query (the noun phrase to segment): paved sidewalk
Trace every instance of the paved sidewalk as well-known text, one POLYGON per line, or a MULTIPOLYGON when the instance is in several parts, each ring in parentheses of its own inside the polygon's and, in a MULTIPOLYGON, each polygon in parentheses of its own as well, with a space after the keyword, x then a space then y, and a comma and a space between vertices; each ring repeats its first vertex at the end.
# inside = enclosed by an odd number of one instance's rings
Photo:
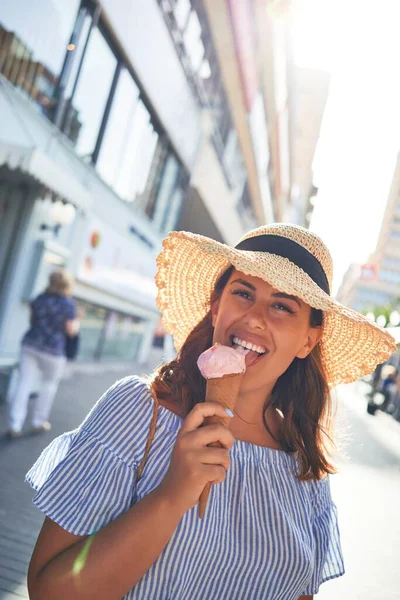
POLYGON ((151 364, 141 367, 137 365, 87 364, 69 365, 66 377, 60 385, 51 416, 52 428, 50 432, 37 436, 27 435, 22 438, 10 441, 5 436, 7 425, 7 406, 0 402, 0 471, 1 475, 0 494, 0 600, 15 600, 28 597, 26 585, 26 574, 32 550, 43 520, 43 516, 32 503, 33 491, 28 484, 24 483, 24 477, 27 471, 41 452, 56 436, 77 426, 104 391, 118 379, 133 373, 140 374, 149 372, 158 361, 156 356, 151 364))

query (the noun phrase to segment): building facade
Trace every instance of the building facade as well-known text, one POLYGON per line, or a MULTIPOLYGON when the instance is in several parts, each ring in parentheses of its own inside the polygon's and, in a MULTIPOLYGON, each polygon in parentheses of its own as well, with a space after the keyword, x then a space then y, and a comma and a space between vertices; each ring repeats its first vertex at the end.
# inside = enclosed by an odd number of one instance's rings
POLYGON ((369 258, 368 264, 355 267, 346 274, 337 298, 356 310, 364 312, 381 307, 389 307, 399 310, 400 302, 400 153, 397 159, 385 210, 375 251, 369 258))
POLYGON ((238 137, 247 174, 247 191, 256 215, 262 221, 289 221, 308 227, 313 207, 312 198, 317 192, 313 179, 313 161, 329 90, 330 78, 328 73, 301 67, 297 64, 293 39, 296 33, 295 7, 291 0, 228 0, 224 1, 202 0, 202 4, 209 21, 228 101, 238 137))
POLYGON ((29 300, 44 288, 49 274, 57 265, 67 267, 76 277, 74 295, 86 313, 81 323, 81 360, 109 358, 146 361, 160 324, 154 283, 155 261, 163 237, 172 229, 187 229, 234 244, 244 231, 266 220, 252 196, 239 134, 229 101, 205 6, 199 2, 159 2, 155 0, 69 0, 39 0, 33 3, 20 0, 1 4, 0 15, 0 362, 17 360, 21 338, 29 323, 29 300))
MULTIPOLYGON (((155 260, 163 238, 172 229, 186 229, 234 245, 244 232, 260 224, 285 219, 304 224, 305 201, 292 213, 286 211, 293 196, 293 170, 290 54, 288 50, 288 1, 278 0, 73 0, 16 0, 0 3, 0 362, 15 361, 29 320, 29 300, 44 288, 49 273, 57 266, 67 267, 76 277, 74 294, 84 310, 80 358, 86 360, 112 358, 145 361, 156 338, 162 336, 154 286, 155 260)), ((311 160, 303 164, 309 185, 311 160)))

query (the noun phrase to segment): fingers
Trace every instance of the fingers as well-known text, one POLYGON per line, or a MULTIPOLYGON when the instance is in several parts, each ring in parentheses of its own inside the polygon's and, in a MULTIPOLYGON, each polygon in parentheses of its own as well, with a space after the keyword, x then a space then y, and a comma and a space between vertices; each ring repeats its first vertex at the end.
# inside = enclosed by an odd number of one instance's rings
POLYGON ((235 439, 230 430, 223 425, 217 424, 215 425, 209 425, 190 433, 190 435, 184 436, 183 443, 190 447, 205 447, 211 444, 218 444, 222 447, 228 450, 233 446, 235 439))
POLYGON ((204 467, 204 471, 205 477, 208 482, 212 484, 222 483, 225 479, 227 474, 226 470, 223 466, 215 465, 208 465, 204 467))
POLYGON ((224 467, 225 471, 229 469, 230 463, 230 459, 228 451, 224 449, 218 448, 205 448, 199 455, 200 461, 205 465, 218 465, 224 467))
POLYGON ((230 417, 223 406, 217 402, 203 402, 196 405, 186 418, 182 427, 181 432, 186 433, 198 429, 203 423, 206 417, 217 416, 225 420, 229 419, 230 417))

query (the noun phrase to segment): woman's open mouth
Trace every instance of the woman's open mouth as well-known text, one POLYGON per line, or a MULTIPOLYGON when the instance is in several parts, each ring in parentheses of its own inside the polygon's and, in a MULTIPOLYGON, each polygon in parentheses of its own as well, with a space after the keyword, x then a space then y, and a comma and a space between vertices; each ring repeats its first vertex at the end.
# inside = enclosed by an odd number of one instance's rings
POLYGON ((246 366, 247 368, 259 362, 262 358, 268 354, 268 349, 262 346, 258 346, 251 343, 236 336, 231 336, 231 343, 234 348, 239 346, 248 350, 249 350, 245 358, 246 366))

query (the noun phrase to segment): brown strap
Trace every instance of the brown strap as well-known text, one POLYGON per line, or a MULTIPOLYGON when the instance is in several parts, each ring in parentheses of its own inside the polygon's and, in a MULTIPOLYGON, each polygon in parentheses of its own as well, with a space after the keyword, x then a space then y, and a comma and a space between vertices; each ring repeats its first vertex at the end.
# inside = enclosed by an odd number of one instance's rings
POLYGON ((150 425, 150 429, 148 437, 146 443, 144 454, 141 462, 137 470, 136 482, 138 482, 142 475, 147 459, 155 434, 157 421, 159 404, 157 398, 152 394, 154 405, 153 413, 152 418, 150 425))

